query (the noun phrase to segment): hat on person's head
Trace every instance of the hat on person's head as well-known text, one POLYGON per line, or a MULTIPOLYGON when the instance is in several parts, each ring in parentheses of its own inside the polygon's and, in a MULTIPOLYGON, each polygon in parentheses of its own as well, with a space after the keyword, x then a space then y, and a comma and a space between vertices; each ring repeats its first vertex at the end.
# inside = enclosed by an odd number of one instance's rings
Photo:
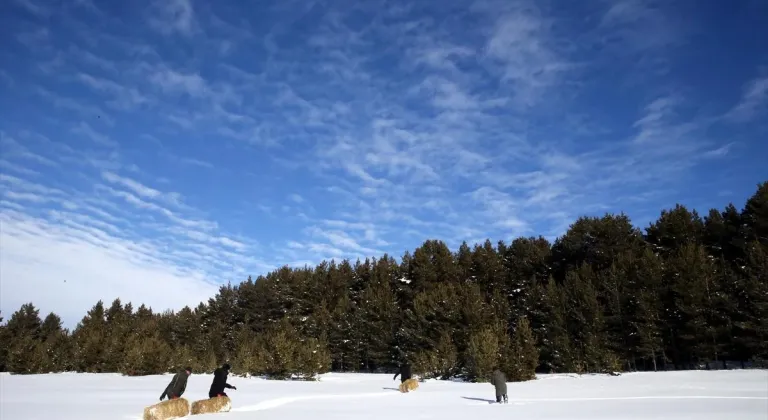
POLYGON ((225 363, 221 366, 226 370, 230 370, 230 365, 229 363, 225 363))
POLYGON ((186 367, 185 370, 186 371, 190 372, 191 374, 192 372, 192 368, 190 367, 186 367))

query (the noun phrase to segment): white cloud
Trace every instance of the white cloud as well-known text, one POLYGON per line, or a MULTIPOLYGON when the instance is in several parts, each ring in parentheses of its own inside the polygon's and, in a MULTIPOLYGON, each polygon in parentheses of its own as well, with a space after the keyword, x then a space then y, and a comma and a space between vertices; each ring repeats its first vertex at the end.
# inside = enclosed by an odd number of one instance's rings
MULTIPOLYGON (((181 195, 175 192, 163 193, 156 189, 144 185, 132 179, 121 176, 109 171, 102 171, 101 175, 103 179, 111 183, 123 186, 143 197, 153 199, 175 205, 181 205, 181 195)), ((155 208, 150 204, 143 204, 123 194, 122 193, 123 198, 133 202, 138 205, 149 208, 155 208)))
POLYGON ((768 77, 763 77, 752 80, 745 86, 739 103, 726 113, 725 118, 731 121, 740 123, 749 121, 758 117, 763 114, 768 114, 768 77))
POLYGON ((27 211, 26 206, 17 202, 5 200, 0 200, 0 206, 20 211, 27 211))
POLYGON ((159 198, 163 195, 160 191, 143 185, 131 179, 125 178, 108 171, 104 171, 102 174, 102 178, 112 183, 123 185, 140 195, 149 198, 159 198))
POLYGON ((674 14, 664 9, 665 3, 653 0, 619 0, 606 3, 607 7, 601 19, 599 28, 607 31, 611 38, 621 40, 619 48, 627 49, 633 52, 647 52, 651 50, 659 51, 667 47, 681 45, 690 30, 690 22, 675 19, 674 14))
POLYGON ((286 245, 290 248, 295 249, 304 249, 305 247, 305 245, 295 241, 288 241, 286 245))
POLYGON ((0 276, 2 283, 0 297, 0 309, 5 313, 11 313, 30 300, 43 312, 53 311, 60 315, 67 326, 73 328, 87 309, 101 299, 107 304, 118 297, 124 302, 144 303, 156 310, 179 309, 186 305, 194 306, 198 302, 205 301, 216 292, 217 287, 207 282, 204 273, 191 271, 161 260, 162 250, 143 249, 132 242, 109 234, 95 228, 90 232, 60 223, 53 223, 15 212, 3 210, 0 216, 3 228, 0 232, 0 241, 3 245, 0 255, 0 276))
POLYGON ((214 168, 214 165, 209 162, 200 159, 184 157, 176 157, 177 160, 182 163, 194 166, 203 168, 210 169, 214 168))
POLYGON ((25 10, 37 16, 43 18, 47 18, 52 14, 51 10, 44 6, 40 4, 35 0, 12 0, 12 4, 13 3, 21 7, 25 10))
POLYGON ((150 210, 159 213, 165 216, 171 221, 184 227, 205 230, 212 230, 217 228, 217 223, 204 220, 196 220, 190 219, 180 216, 176 213, 160 205, 140 199, 133 194, 129 192, 118 190, 97 184, 97 189, 106 191, 115 197, 121 198, 128 203, 134 205, 137 209, 150 210))
POLYGON ((39 176, 40 172, 30 169, 12 162, 6 160, 0 159, 0 167, 11 171, 20 174, 32 176, 39 176))
POLYGON ((86 194, 76 190, 63 190, 35 183, 17 176, 0 174, 0 183, 4 185, 0 211, 0 243, 1 311, 12 312, 22 303, 31 300, 43 310, 58 312, 72 326, 84 312, 99 299, 110 300, 116 297, 152 305, 156 309, 178 309, 185 305, 193 305, 214 295, 217 288, 208 279, 218 279, 217 273, 226 272, 231 277, 263 272, 274 267, 250 256, 258 245, 250 239, 236 237, 218 232, 218 223, 187 216, 193 210, 183 207, 173 212, 154 202, 173 195, 109 172, 103 172, 102 176, 113 183, 116 188, 96 184, 97 191, 110 193, 106 198, 86 194), (137 208, 131 209, 109 201, 111 197, 122 198, 137 208), (169 223, 155 223, 152 213, 163 214, 169 223), (62 295, 72 296, 61 300, 62 295), (149 200, 140 199, 134 193, 149 200))
POLYGON ((49 200, 47 197, 32 193, 27 193, 23 192, 21 193, 8 190, 3 192, 3 196, 11 200, 23 201, 27 201, 35 203, 43 203, 49 200))
POLYGON ((204 79, 197 74, 187 74, 166 68, 155 71, 150 77, 150 81, 166 92, 179 93, 184 93, 194 97, 200 97, 204 95, 208 92, 208 88, 204 79))
POLYGON ((79 73, 77 76, 78 80, 90 88, 101 93, 113 96, 114 100, 107 103, 119 109, 131 109, 140 105, 145 104, 151 101, 135 87, 127 86, 111 80, 97 77, 84 73, 79 73))
POLYGON ((10 189, 6 192, 11 192, 15 190, 21 190, 28 192, 49 196, 58 195, 66 195, 63 191, 55 188, 51 188, 36 184, 14 176, 5 174, 0 174, 0 183, 6 184, 10 186, 10 189))
POLYGON ((197 29, 197 24, 195 14, 191 0, 153 0, 152 6, 148 12, 150 26, 156 30, 164 34, 170 34, 176 32, 186 36, 192 35, 197 29))
POLYGON ((15 157, 34 162, 34 163, 46 166, 53 167, 58 166, 58 163, 49 158, 36 153, 32 152, 13 138, 0 131, 0 150, 2 150, 3 158, 7 159, 15 157))
POLYGON ((487 40, 486 48, 488 57, 502 66, 501 80, 513 84, 515 93, 515 101, 522 106, 529 106, 544 99, 544 92, 558 85, 565 72, 573 66, 556 51, 557 40, 549 33, 550 24, 540 17, 534 6, 516 8, 499 17, 494 26, 492 36, 487 40))
MULTIPOLYGON (((348 252, 369 254, 369 256, 374 256, 383 252, 374 249, 365 247, 361 245, 346 232, 339 230, 329 230, 316 227, 310 227, 308 230, 311 236, 326 239, 334 248, 334 250, 342 249, 348 252)), ((342 252, 338 254, 341 255, 346 252, 342 252)))
POLYGON ((519 203, 508 194, 497 190, 491 187, 485 186, 474 191, 470 194, 472 198, 483 206, 487 215, 490 220, 495 220, 494 224, 500 228, 507 230, 507 235, 512 237, 521 236, 529 231, 529 224, 520 218, 521 209, 524 203, 519 203))
POLYGON ((176 229, 177 232, 181 231, 187 236, 192 239, 217 245, 221 245, 238 250, 244 250, 249 247, 244 243, 227 237, 213 235, 199 231, 191 230, 176 229))
MULTIPOLYGON (((72 56, 72 61, 78 63, 86 63, 91 66, 98 68, 112 74, 118 73, 118 65, 114 62, 106 59, 90 51, 86 50, 74 45, 71 45, 68 50, 68 54, 72 56)), ((87 74, 80 77, 84 77, 88 78, 87 74)), ((84 82, 88 83, 90 80, 84 82)), ((90 79, 95 80, 91 77, 90 79)))
POLYGON ((107 136, 96 131, 90 125, 85 122, 81 122, 71 130, 73 133, 80 134, 86 137, 96 143, 105 146, 111 147, 115 147, 119 144, 107 136))

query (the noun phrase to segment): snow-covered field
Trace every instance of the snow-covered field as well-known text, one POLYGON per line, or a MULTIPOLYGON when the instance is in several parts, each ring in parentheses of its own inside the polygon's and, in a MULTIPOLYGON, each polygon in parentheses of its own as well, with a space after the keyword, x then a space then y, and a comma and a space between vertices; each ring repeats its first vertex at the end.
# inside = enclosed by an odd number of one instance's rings
MULTIPOLYGON (((233 409, 230 413, 196 416, 191 418, 228 420, 249 419, 303 420, 312 418, 327 419, 415 419, 468 420, 625 419, 768 420, 768 371, 747 371, 703 371, 624 374, 618 377, 598 375, 542 375, 535 381, 509 384, 510 403, 506 405, 488 404, 494 395, 491 385, 436 381, 428 381, 412 394, 401 394, 396 391, 398 382, 392 380, 392 375, 324 374, 320 382, 286 382, 230 377, 230 383, 239 388, 229 393, 233 400, 233 409)), ((140 419, 145 406, 156 403, 171 375, 131 378, 110 374, 65 374, 27 376, 0 375, 0 420, 121 420, 140 419)), ((184 396, 191 401, 206 398, 211 375, 192 375, 184 396)))

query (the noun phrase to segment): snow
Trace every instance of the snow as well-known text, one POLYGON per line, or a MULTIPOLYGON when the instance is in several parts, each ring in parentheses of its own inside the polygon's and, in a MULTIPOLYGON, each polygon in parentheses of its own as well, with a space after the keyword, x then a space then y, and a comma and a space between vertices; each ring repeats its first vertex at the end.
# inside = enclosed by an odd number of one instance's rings
MULTIPOLYGON (((234 420, 256 419, 305 420, 310 418, 385 420, 400 418, 463 420, 467 418, 561 420, 589 419, 622 420, 630 419, 765 420, 768 412, 768 370, 735 370, 731 371, 697 371, 624 374, 616 377, 604 375, 540 375, 537 380, 508 385, 509 405, 488 404, 495 396, 490 384, 473 384, 449 381, 427 381, 411 394, 400 394, 391 374, 326 374, 317 382, 269 381, 255 377, 246 379, 230 375, 229 382, 239 389, 228 391, 234 405, 231 412, 204 416, 200 419, 234 420)), ((131 378, 113 374, 86 374, 65 373, 44 375, 0 375, 0 420, 140 420, 145 406, 155 404, 172 375, 163 375, 131 378)), ((184 397, 191 401, 206 398, 212 375, 192 375, 184 397)))

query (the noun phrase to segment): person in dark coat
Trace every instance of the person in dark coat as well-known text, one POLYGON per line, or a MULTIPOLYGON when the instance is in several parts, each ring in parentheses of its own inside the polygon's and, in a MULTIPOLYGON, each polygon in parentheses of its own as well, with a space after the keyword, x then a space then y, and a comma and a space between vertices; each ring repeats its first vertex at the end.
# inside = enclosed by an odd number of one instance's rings
POLYGON ((407 362, 405 362, 400 365, 399 370, 395 375, 393 378, 394 381, 399 375, 401 378, 401 383, 403 383, 407 380, 412 378, 411 365, 407 362))
POLYGON ((176 373, 160 397, 160 402, 167 396, 169 400, 178 398, 182 396, 185 391, 188 377, 191 375, 192 371, 191 367, 187 367, 182 371, 176 373))
POLYGON ((502 371, 498 369, 495 369, 491 377, 491 383, 495 388, 496 403, 499 403, 503 401, 505 404, 508 402, 506 377, 502 371))
POLYGON ((229 364, 225 363, 214 371, 214 376, 209 392, 209 398, 213 398, 219 396, 229 396, 224 392, 224 388, 237 390, 237 388, 227 383, 227 379, 230 368, 229 364))

